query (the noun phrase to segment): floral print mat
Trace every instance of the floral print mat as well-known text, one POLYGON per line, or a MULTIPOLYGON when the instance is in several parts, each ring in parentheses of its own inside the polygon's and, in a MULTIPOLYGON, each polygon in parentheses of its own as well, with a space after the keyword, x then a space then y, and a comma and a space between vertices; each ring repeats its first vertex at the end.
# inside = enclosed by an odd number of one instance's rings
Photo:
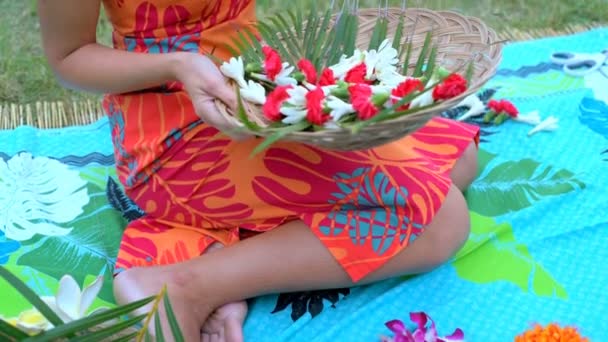
MULTIPOLYGON (((506 47, 501 68, 479 97, 509 98, 523 112, 538 110, 543 117, 552 115, 560 119, 559 130, 527 136, 529 127, 512 121, 500 126, 484 125, 478 118, 471 121, 482 126, 479 177, 467 193, 472 219, 472 231, 469 241, 453 261, 428 274, 395 279, 371 286, 268 296, 252 301, 250 314, 245 326, 247 341, 378 341, 379 335, 391 335, 384 323, 396 319, 408 322, 409 312, 427 312, 435 321, 441 336, 460 328, 468 341, 509 341, 535 323, 547 324, 551 322, 578 327, 583 335, 594 341, 608 340, 608 333, 599 318, 608 316, 608 300, 604 288, 608 278, 605 262, 608 258, 608 218, 603 214, 608 206, 606 197, 608 164, 608 79, 598 72, 579 78, 569 77, 548 60, 552 52, 561 51, 597 53, 608 46, 608 29, 599 29, 575 35, 511 44, 506 47)), ((111 272, 122 230, 127 221, 143 214, 124 197, 116 182, 108 122, 104 119, 89 126, 43 131, 27 127, 0 132, 0 263, 22 279, 40 295, 54 295, 62 276, 70 273, 81 287, 91 283, 101 274, 105 283, 91 308, 112 305, 111 272)), ((0 280, 0 315, 11 318, 30 307, 5 283, 0 280)), ((463 111, 457 108, 443 115, 457 118, 463 111)))

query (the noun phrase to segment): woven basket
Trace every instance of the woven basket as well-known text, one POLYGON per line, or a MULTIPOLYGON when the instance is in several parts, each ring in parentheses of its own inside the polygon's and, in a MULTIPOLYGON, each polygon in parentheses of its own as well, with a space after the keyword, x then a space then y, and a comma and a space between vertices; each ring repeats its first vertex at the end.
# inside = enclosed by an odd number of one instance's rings
MULTIPOLYGON (((403 42, 412 41, 412 56, 409 67, 408 74, 412 72, 415 66, 416 59, 422 48, 427 32, 433 31, 433 43, 438 47, 437 64, 451 71, 459 70, 463 74, 469 61, 474 60, 474 74, 467 92, 457 97, 441 103, 430 109, 403 116, 396 119, 379 122, 367 126, 355 134, 349 129, 330 129, 314 132, 297 132, 286 135, 283 140, 294 141, 317 146, 325 149, 346 151, 373 148, 402 138, 424 126, 427 122, 453 106, 469 95, 478 91, 494 74, 502 57, 502 46, 498 41, 496 33, 485 25, 481 20, 453 12, 422 9, 408 9, 404 12, 399 8, 389 8, 387 13, 389 22, 388 37, 393 38, 401 17, 405 14, 403 42)), ((378 9, 361 9, 358 14, 359 24, 357 47, 361 49, 367 49, 379 13, 378 9)), ((260 106, 244 102, 245 110, 250 120, 264 127, 268 125, 260 106)), ((238 128, 243 126, 231 115, 223 104, 218 102, 219 111, 238 128)), ((256 134, 263 136, 270 133, 261 132, 256 134)))

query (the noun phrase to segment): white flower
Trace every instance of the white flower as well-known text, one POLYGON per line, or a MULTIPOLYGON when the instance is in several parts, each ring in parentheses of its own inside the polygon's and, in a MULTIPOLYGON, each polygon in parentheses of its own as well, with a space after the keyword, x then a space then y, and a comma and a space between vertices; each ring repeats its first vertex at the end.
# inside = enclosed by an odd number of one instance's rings
POLYGON ((531 136, 539 132, 544 131, 553 131, 557 129, 558 129, 558 124, 559 120, 553 116, 550 116, 539 124, 528 133, 528 136, 531 136))
POLYGON ((309 91, 308 89, 302 86, 298 86, 287 90, 287 95, 288 93, 289 97, 286 101, 286 103, 296 107, 304 107, 306 104, 306 95, 309 91))
MULTIPOLYGON (((86 317, 89 308, 97 296, 103 285, 103 278, 99 277, 81 292, 80 288, 74 279, 70 275, 65 275, 60 281, 57 293, 54 297, 50 297, 46 296, 41 298, 59 317, 63 322, 68 323, 86 317)), ((53 328, 54 327, 37 309, 31 309, 23 312, 17 317, 6 319, 8 323, 23 330, 29 334, 34 335, 53 328)), ((100 308, 90 313, 90 315, 109 309, 110 308, 100 308)))
POLYGON ((296 69, 292 66, 288 66, 290 65, 286 62, 285 61, 282 65, 282 69, 276 77, 275 79, 275 83, 280 86, 293 85, 297 85, 297 80, 291 77, 290 76, 292 72, 296 69))
POLYGON ((343 80, 349 70, 356 66, 363 61, 364 55, 362 51, 357 49, 351 57, 342 56, 337 64, 329 67, 333 72, 336 79, 343 80))
POLYGON ((366 78, 371 79, 375 71, 386 69, 395 69, 398 62, 399 62, 398 55, 398 51, 391 46, 389 40, 385 39, 381 44, 377 52, 376 50, 364 51, 364 61, 367 67, 367 71, 366 78))
MULTIPOLYGON (((103 282, 103 277, 97 277, 95 281, 86 287, 81 292, 81 290, 75 279, 68 275, 61 277, 56 295, 52 297, 48 296, 40 298, 66 323, 86 317, 90 307, 102 288, 103 282)), ((99 308, 90 314, 98 313, 108 308, 99 308)))
POLYGON ((376 71, 376 79, 382 84, 389 86, 390 88, 394 88, 403 82, 407 80, 407 77, 402 75, 397 72, 396 68, 385 68, 376 71))
POLYGON ((520 114, 515 118, 514 119, 515 121, 524 123, 535 126, 540 124, 541 122, 541 118, 539 112, 536 110, 526 114, 520 114))
POLYGON ((282 121, 283 123, 288 124, 294 124, 298 123, 302 121, 306 118, 307 112, 306 108, 298 107, 282 107, 280 112, 286 116, 282 121))
POLYGON ((228 62, 224 62, 220 67, 220 70, 225 76, 234 80, 240 87, 245 88, 247 84, 244 78, 245 72, 243 59, 240 56, 236 58, 232 57, 228 62))
POLYGON ((485 106, 476 94, 473 94, 468 96, 459 103, 455 108, 460 107, 467 107, 470 109, 456 120, 463 121, 468 119, 472 117, 478 116, 484 114, 485 110, 485 106))
POLYGON ((59 226, 70 222, 83 213, 83 208, 89 201, 86 184, 77 171, 58 161, 44 157, 34 157, 29 153, 22 153, 15 156, 7 162, 0 160, 0 231, 4 233, 7 238, 18 241, 26 241, 38 234, 49 236, 60 236, 69 234, 72 229, 59 226))
POLYGON ((244 99, 252 103, 262 105, 266 102, 266 93, 265 89, 262 85, 251 80, 249 80, 246 86, 240 89, 241 94, 244 99))
POLYGON ((335 122, 336 122, 345 115, 350 114, 355 112, 355 110, 351 104, 347 103, 336 97, 330 96, 328 98, 327 105, 331 110, 330 115, 335 122))
POLYGON ((413 99, 411 103, 410 108, 415 108, 422 107, 430 105, 434 103, 434 100, 432 94, 432 90, 429 90, 419 95, 415 98, 413 99))

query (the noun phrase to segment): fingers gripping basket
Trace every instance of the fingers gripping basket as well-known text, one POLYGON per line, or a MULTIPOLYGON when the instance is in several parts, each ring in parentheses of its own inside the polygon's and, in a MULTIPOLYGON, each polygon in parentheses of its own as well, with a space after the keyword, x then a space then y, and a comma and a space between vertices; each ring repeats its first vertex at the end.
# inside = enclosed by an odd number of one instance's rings
MULTIPOLYGON (((389 8, 386 12, 388 20, 388 30, 387 37, 394 37, 400 23, 404 24, 401 43, 412 42, 411 56, 418 56, 423 46, 427 32, 432 31, 432 42, 437 48, 436 63, 450 71, 463 70, 473 60, 474 64, 473 74, 466 92, 458 96, 440 103, 432 108, 384 121, 376 122, 365 127, 356 133, 347 128, 326 129, 318 131, 302 131, 289 133, 281 138, 285 140, 294 141, 333 150, 358 150, 376 147, 401 138, 416 131, 434 117, 453 106, 469 95, 478 91, 494 74, 501 59, 502 46, 497 40, 497 35, 480 20, 453 12, 422 9, 411 9, 389 8), (400 21, 401 16, 405 16, 404 21, 400 21)), ((357 12, 359 27, 356 43, 357 48, 364 49, 368 47, 379 13, 378 9, 361 9, 357 12)), ((249 120, 263 127, 267 127, 269 123, 265 117, 260 106, 243 101, 245 112, 249 120)), ((223 104, 217 102, 220 113, 230 122, 236 126, 242 126, 235 117, 231 115, 223 104)), ((416 58, 410 58, 407 75, 415 68, 416 58)), ((269 130, 255 133, 262 136, 269 135, 269 130)))

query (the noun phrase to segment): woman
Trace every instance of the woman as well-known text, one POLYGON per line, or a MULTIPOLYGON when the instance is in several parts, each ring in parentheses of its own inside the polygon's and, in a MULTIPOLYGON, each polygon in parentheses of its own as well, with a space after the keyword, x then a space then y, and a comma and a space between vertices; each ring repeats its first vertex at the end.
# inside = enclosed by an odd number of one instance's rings
POLYGON ((39 0, 39 10, 45 53, 58 78, 68 87, 107 94, 104 104, 112 126, 118 175, 129 195, 147 214, 126 228, 118 256, 115 292, 118 302, 128 302, 157 293, 165 283, 187 341, 203 340, 242 341, 242 326, 247 310, 245 299, 270 293, 338 287, 369 283, 395 276, 428 271, 448 260, 462 245, 469 233, 469 215, 462 193, 476 175, 476 127, 437 118, 411 136, 376 149, 345 153, 327 151, 292 143, 278 143, 264 153, 248 157, 260 140, 221 134, 226 127, 213 102, 217 97, 234 110, 236 98, 207 53, 226 59, 230 55, 222 47, 241 28, 251 28, 256 21, 254 0, 103 0, 114 29, 114 49, 96 44, 96 32, 101 0, 39 0))

